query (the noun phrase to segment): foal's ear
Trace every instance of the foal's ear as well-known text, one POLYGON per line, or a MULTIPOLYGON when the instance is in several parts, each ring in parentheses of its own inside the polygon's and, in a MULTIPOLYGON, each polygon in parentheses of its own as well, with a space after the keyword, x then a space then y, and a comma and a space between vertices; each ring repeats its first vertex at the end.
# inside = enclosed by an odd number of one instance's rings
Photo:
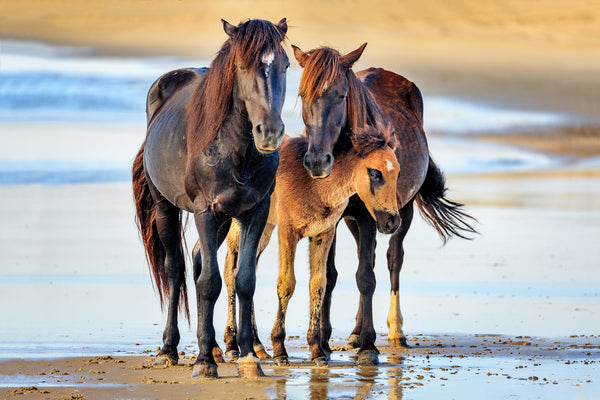
POLYGON ((304 52, 298 47, 292 44, 294 55, 300 66, 300 67, 304 68, 306 62, 308 58, 308 54, 304 52))
POLYGON ((221 19, 225 33, 231 38, 233 38, 238 28, 230 23, 223 19, 221 19))
POLYGON ((284 18, 281 19, 277 24, 278 29, 285 35, 287 32, 288 28, 285 16, 284 18))
POLYGON ((351 68, 354 63, 360 58, 367 44, 368 43, 365 43, 362 45, 357 49, 343 56, 342 57, 342 61, 345 67, 347 68, 351 68))

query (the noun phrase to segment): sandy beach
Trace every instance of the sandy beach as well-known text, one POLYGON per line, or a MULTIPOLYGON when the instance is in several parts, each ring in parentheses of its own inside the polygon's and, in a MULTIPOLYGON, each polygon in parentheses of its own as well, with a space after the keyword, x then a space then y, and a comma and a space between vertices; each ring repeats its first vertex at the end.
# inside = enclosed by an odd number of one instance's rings
MULTIPOLYGON (((434 231, 417 215, 405 243, 406 254, 400 289, 409 349, 391 348, 386 339, 389 284, 386 262, 387 236, 378 235, 374 319, 381 366, 358 368, 354 351, 344 348, 358 302, 355 280, 356 251, 348 229, 338 229, 338 262, 340 274, 332 305, 334 354, 328 368, 313 367, 306 359, 308 310, 307 244, 302 241, 297 253, 297 290, 290 304, 287 344, 293 365, 286 369, 264 361, 265 379, 241 380, 235 364, 219 364, 219 380, 191 380, 191 367, 196 349, 194 311, 191 326, 182 324, 182 364, 169 368, 151 366, 166 320, 153 289, 134 222, 128 167, 144 136, 143 110, 134 120, 77 109, 87 120, 36 120, 25 115, 14 120, 0 110, 0 239, 0 399, 208 398, 221 399, 409 399, 456 398, 595 399, 600 391, 600 317, 600 276, 598 269, 600 228, 600 6, 598 1, 541 1, 534 6, 527 2, 485 0, 389 2, 243 1, 66 1, 0 0, 0 90, 8 94, 17 70, 14 59, 33 71, 46 68, 47 75, 37 74, 31 86, 53 91, 52 75, 69 63, 105 80, 82 79, 77 85, 102 89, 124 84, 104 71, 115 69, 115 76, 132 67, 138 76, 191 60, 210 60, 225 38, 219 18, 236 23, 249 17, 289 21, 288 41, 306 50, 326 44, 347 52, 366 42, 370 43, 355 69, 381 65, 413 79, 423 93, 431 154, 445 171, 451 198, 465 202, 468 212, 478 219, 480 235, 470 241, 453 239, 444 247, 434 231), (22 45, 22 40, 42 43, 41 47, 22 45)), ((261 258, 255 298, 259 333, 270 352, 269 334, 275 316, 277 249, 273 242, 261 258)), ((298 131, 297 69, 291 53, 287 101, 292 134, 298 131)), ((220 345, 226 318, 224 289, 216 306, 215 327, 220 345)), ((145 81, 137 81, 125 92, 127 96, 143 96, 145 81)), ((187 233, 188 243, 196 241, 191 222, 187 233)), ((44 109, 35 118, 51 116, 44 109)))

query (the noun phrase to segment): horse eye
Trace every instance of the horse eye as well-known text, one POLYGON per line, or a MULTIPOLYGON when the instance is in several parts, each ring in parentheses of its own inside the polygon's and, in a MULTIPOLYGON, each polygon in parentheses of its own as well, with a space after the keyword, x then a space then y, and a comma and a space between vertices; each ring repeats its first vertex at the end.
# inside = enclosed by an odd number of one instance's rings
POLYGON ((375 169, 367 168, 370 179, 374 181, 378 181, 383 180, 383 176, 381 172, 380 171, 375 169))

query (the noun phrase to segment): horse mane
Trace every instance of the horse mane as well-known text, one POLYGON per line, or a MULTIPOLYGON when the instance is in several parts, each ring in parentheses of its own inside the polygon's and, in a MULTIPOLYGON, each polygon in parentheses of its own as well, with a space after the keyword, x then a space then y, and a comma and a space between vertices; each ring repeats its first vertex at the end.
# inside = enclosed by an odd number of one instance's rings
POLYGON ((377 123, 374 125, 367 125, 352 132, 351 139, 353 147, 360 158, 365 157, 375 151, 388 147, 395 149, 396 145, 393 133, 393 129, 390 124, 384 125, 377 123))
POLYGON ((336 50, 326 47, 322 47, 308 51, 299 87, 299 94, 305 103, 310 106, 338 77, 345 75, 348 83, 347 108, 347 121, 345 129, 356 131, 366 125, 374 126, 380 121, 386 120, 383 113, 370 92, 354 73, 351 68, 345 66, 341 54, 336 50))
POLYGON ((261 55, 268 51, 278 55, 284 52, 281 42, 285 39, 285 34, 269 21, 259 20, 250 20, 238 25, 234 35, 225 42, 211 64, 205 77, 198 86, 188 106, 188 116, 187 135, 188 153, 197 154, 206 148, 215 138, 229 113, 233 103, 232 97, 235 73, 238 68, 253 72, 257 70, 261 63, 261 55))

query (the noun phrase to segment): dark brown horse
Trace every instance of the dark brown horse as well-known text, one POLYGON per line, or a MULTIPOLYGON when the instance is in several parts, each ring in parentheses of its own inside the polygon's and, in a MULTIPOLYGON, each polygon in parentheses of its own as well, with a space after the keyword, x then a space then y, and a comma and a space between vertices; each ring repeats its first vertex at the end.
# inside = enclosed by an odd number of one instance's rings
MULTIPOLYGON (((288 365, 288 356, 284 343, 286 335, 285 322, 288 304, 295 290, 294 262, 297 243, 304 237, 309 237, 310 279, 309 287, 310 297, 310 321, 307 336, 312 361, 319 365, 325 364, 329 354, 322 346, 320 325, 321 311, 326 283, 326 263, 329 250, 335 234, 335 230, 351 196, 356 194, 363 202, 382 233, 391 233, 397 229, 399 222, 396 194, 396 186, 399 169, 389 131, 381 125, 352 133, 351 142, 336 148, 335 168, 329 179, 313 180, 302 165, 307 148, 306 137, 286 138, 281 145, 276 187, 271 199, 271 207, 267 224, 259 246, 259 253, 265 248, 274 229, 278 226, 279 250, 279 274, 277 282, 279 305, 271 336, 273 344, 273 357, 278 365, 288 365)), ((235 331, 235 294, 230 280, 226 279, 229 298, 229 315, 225 338, 228 356, 233 356, 237 349, 235 338, 231 333, 235 331)), ((228 253, 225 268, 225 276, 235 276, 235 267, 239 249, 239 231, 233 225, 228 236, 228 253)))
MULTIPOLYGON (((472 225, 473 219, 462 210, 463 205, 447 199, 445 183, 442 173, 430 157, 423 125, 423 103, 421 94, 416 85, 400 75, 380 68, 371 68, 354 74, 351 67, 365 49, 366 43, 345 56, 330 48, 320 48, 305 52, 293 45, 295 58, 304 69, 299 89, 303 104, 302 113, 309 144, 304 160, 304 165, 314 179, 328 177, 333 166, 335 148, 342 138, 364 125, 373 125, 375 121, 384 119, 393 126, 397 143, 396 154, 400 169, 397 196, 401 219, 400 228, 391 236, 387 254, 391 285, 391 305, 388 320, 389 331, 388 340, 396 346, 406 346, 406 339, 402 329, 403 322, 399 304, 399 275, 403 260, 403 241, 412 221, 415 200, 425 220, 438 231, 444 242, 451 236, 466 238, 467 234, 476 232, 472 225)), ((356 279, 360 294, 360 299, 356 325, 350 339, 353 346, 360 347, 359 362, 366 364, 376 364, 378 351, 375 345, 375 333, 372 317, 372 299, 375 288, 374 264, 376 225, 360 199, 354 195, 344 213, 345 221, 359 245, 359 263, 356 279)), ((336 245, 332 245, 328 260, 327 289, 324 300, 324 316, 321 324, 323 347, 328 348, 327 342, 331 334, 331 326, 328 318, 331 293, 337 277, 334 261, 336 245)))
POLYGON ((241 226, 240 252, 236 286, 237 295, 240 300, 240 327, 237 340, 240 346, 239 372, 241 376, 256 376, 262 374, 253 346, 252 319, 252 302, 255 286, 255 268, 258 243, 267 219, 278 162, 278 149, 284 130, 281 114, 285 93, 285 76, 289 61, 281 44, 285 37, 287 26, 285 18, 276 25, 263 20, 250 20, 235 27, 223 20, 224 29, 229 37, 208 69, 185 69, 173 71, 162 76, 150 88, 147 101, 148 126, 146 139, 135 159, 133 169, 133 182, 138 224, 162 304, 168 299, 168 315, 160 355, 165 362, 178 363, 177 347, 180 337, 177 325, 178 310, 181 300, 186 314, 187 308, 181 215, 183 210, 193 213, 199 236, 200 250, 194 259, 194 274, 198 313, 198 340, 199 352, 192 376, 217 377, 217 367, 212 351, 216 344, 213 323, 214 306, 222 285, 217 262, 217 249, 226 236, 233 217, 241 226))

